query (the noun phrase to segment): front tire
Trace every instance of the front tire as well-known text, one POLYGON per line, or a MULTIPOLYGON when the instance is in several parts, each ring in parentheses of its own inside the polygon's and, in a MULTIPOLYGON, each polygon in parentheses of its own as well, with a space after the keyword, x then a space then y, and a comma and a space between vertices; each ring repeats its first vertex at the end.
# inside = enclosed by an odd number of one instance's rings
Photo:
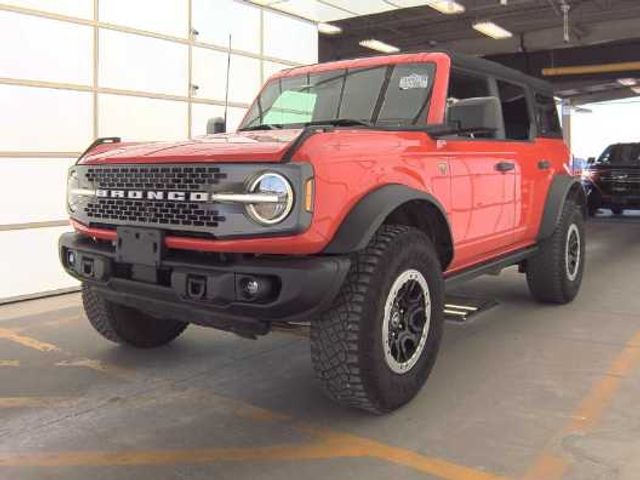
POLYGON ((116 304, 105 299, 90 286, 83 284, 82 289, 82 296, 85 312, 93 328, 105 338, 115 343, 128 345, 139 348, 153 348, 167 344, 179 336, 187 327, 188 323, 174 320, 162 319, 157 319, 134 309, 116 304))
POLYGON ((527 260, 527 280, 530 291, 534 298, 540 302, 547 303, 565 304, 571 302, 578 293, 582 280, 585 264, 585 241, 584 220, 582 209, 573 200, 567 200, 562 213, 559 223, 551 237, 543 242, 535 256, 527 260))
POLYGON ((442 335, 443 319, 444 287, 441 266, 431 240, 419 230, 403 226, 383 226, 376 234, 365 250, 354 255, 352 267, 332 307, 319 318, 311 322, 311 357, 316 375, 328 396, 340 403, 378 414, 394 410, 411 400, 423 386, 434 365, 442 335))

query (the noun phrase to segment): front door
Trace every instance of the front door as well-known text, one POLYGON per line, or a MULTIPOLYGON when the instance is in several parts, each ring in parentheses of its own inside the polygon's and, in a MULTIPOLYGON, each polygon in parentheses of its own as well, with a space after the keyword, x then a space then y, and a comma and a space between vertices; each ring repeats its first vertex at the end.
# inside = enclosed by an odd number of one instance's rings
POLYGON ((457 247, 454 268, 460 268, 493 257, 501 251, 506 251, 513 242, 513 234, 515 226, 515 196, 517 163, 515 154, 502 148, 496 148, 496 142, 488 140, 442 140, 443 145, 441 151, 449 160, 451 179, 451 205, 450 218, 452 231, 457 247))

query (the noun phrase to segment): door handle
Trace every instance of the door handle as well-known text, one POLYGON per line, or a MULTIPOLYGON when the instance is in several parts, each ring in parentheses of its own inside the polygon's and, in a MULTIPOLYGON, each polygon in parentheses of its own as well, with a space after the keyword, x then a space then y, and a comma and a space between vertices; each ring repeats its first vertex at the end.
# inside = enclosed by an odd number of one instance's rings
POLYGON ((495 165, 495 169, 498 171, 502 172, 506 172, 514 169, 515 167, 514 163, 510 162, 500 162, 495 165))
POLYGON ((542 160, 538 162, 538 168, 542 170, 545 170, 550 168, 551 164, 551 162, 547 160, 542 160))

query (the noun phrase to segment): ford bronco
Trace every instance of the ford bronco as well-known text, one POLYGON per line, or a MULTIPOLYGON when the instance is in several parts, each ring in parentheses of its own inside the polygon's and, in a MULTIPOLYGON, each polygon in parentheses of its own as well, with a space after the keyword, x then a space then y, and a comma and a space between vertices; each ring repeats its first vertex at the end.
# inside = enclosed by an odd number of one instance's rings
POLYGON ((393 411, 416 395, 432 370, 442 336, 445 287, 516 264, 525 275, 531 293, 538 301, 563 304, 575 299, 584 270, 586 198, 580 182, 569 174, 569 153, 562 138, 551 87, 543 81, 481 59, 444 52, 429 52, 348 60, 290 69, 269 78, 235 133, 223 132, 177 143, 124 143, 116 138, 98 139, 80 158, 68 175, 68 209, 75 232, 62 235, 58 249, 65 270, 81 281, 85 312, 94 329, 111 341, 144 348, 164 345, 179 336, 190 323, 226 330, 251 339, 269 332, 274 327, 309 323, 311 359, 318 379, 329 396, 342 403, 376 413, 393 411))

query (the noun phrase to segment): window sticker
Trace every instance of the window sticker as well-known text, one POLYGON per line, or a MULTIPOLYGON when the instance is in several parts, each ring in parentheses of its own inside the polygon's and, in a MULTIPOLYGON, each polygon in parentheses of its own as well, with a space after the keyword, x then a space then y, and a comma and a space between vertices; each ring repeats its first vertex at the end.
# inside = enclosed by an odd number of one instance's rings
POLYGON ((399 82, 399 86, 400 90, 419 89, 424 89, 428 88, 429 82, 429 75, 425 74, 412 73, 412 74, 400 78, 399 82))

